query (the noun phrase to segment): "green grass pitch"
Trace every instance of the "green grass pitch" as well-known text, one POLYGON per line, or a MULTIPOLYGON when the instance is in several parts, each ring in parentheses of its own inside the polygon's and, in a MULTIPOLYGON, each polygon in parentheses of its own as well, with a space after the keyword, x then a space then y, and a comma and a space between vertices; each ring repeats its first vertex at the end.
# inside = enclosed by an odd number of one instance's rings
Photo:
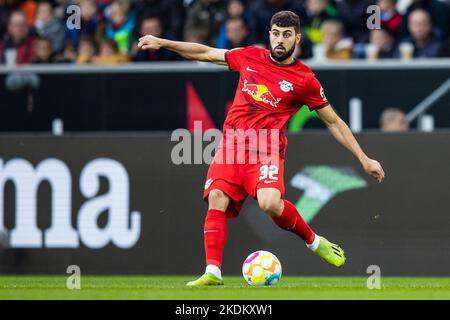
POLYGON ((271 300, 284 299, 288 300, 313 299, 450 299, 450 278, 400 278, 386 277, 381 279, 381 289, 375 289, 369 290, 366 285, 367 278, 361 277, 283 277, 278 285, 267 287, 252 287, 247 285, 242 277, 224 277, 225 285, 220 287, 187 288, 184 283, 195 278, 190 276, 81 276, 81 290, 70 290, 66 288, 67 277, 61 276, 0 276, 0 299, 150 299, 154 300, 167 299, 173 300, 182 299, 205 300, 209 299, 220 300, 239 300, 254 299, 271 300))

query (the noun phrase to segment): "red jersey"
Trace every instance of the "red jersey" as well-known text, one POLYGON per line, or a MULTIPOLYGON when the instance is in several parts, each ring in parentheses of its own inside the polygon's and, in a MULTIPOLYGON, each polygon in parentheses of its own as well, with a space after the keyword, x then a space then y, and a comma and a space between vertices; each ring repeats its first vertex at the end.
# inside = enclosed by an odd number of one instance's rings
POLYGON ((311 110, 321 109, 329 104, 324 94, 322 87, 312 71, 299 60, 295 60, 292 64, 286 65, 279 64, 271 59, 269 50, 251 46, 249 47, 232 49, 225 53, 225 58, 230 70, 236 70, 240 72, 240 79, 233 103, 227 115, 223 128, 225 133, 227 129, 241 129, 245 130, 252 129, 256 130, 265 129, 269 131, 273 129, 279 129, 279 156, 284 158, 287 141, 285 133, 289 119, 305 104, 311 110))

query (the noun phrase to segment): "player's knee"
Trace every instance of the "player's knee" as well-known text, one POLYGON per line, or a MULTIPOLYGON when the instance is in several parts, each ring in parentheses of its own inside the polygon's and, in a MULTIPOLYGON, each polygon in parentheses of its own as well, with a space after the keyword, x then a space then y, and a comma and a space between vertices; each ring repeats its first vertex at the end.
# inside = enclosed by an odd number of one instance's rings
POLYGON ((208 199, 209 207, 210 209, 214 209, 225 210, 229 203, 229 199, 227 195, 223 192, 222 191, 217 189, 214 189, 209 192, 208 199))
POLYGON ((278 198, 274 197, 269 197, 258 200, 259 205, 262 210, 270 216, 276 218, 274 217, 278 217, 281 215, 282 207, 282 200, 278 198))

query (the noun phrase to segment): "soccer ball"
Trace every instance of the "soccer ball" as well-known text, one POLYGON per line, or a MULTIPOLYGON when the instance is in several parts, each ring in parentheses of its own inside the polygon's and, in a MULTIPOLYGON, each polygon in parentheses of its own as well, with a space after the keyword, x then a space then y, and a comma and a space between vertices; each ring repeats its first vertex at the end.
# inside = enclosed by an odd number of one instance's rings
POLYGON ((243 276, 247 283, 251 285, 259 286, 270 285, 276 284, 280 280, 282 273, 281 263, 275 255, 267 251, 263 251, 259 250, 252 253, 247 257, 243 264, 242 269, 243 276))

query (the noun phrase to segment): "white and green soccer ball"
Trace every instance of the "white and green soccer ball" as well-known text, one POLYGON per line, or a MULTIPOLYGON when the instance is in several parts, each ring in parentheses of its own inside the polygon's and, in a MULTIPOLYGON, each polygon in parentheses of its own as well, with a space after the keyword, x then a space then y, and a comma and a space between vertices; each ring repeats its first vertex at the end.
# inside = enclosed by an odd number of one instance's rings
POLYGON ((244 278, 248 284, 256 286, 266 286, 273 285, 279 282, 281 278, 282 273, 282 269, 281 264, 277 257, 273 254, 267 251, 258 250, 252 253, 246 258, 243 264, 242 269, 242 273, 244 278))

